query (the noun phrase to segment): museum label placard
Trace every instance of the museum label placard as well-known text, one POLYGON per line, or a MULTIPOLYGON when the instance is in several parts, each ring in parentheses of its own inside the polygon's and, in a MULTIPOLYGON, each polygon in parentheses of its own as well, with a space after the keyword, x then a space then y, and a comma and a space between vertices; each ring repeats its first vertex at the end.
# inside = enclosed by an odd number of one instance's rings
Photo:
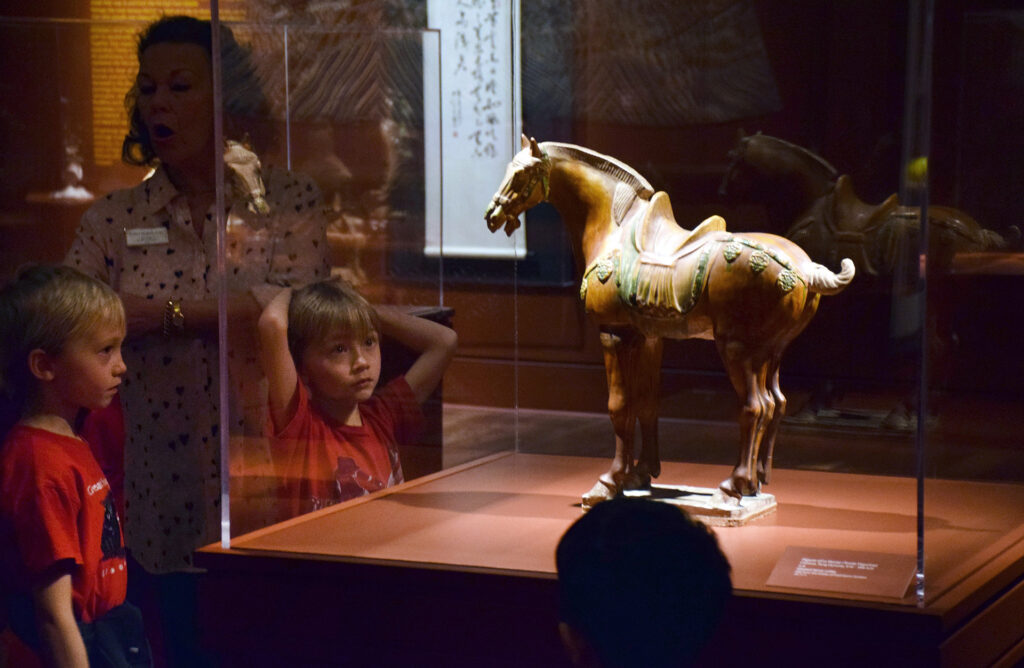
POLYGON ((789 546, 777 563, 767 582, 769 586, 825 591, 893 598, 903 598, 916 572, 916 556, 910 555, 868 552, 796 546, 789 546))

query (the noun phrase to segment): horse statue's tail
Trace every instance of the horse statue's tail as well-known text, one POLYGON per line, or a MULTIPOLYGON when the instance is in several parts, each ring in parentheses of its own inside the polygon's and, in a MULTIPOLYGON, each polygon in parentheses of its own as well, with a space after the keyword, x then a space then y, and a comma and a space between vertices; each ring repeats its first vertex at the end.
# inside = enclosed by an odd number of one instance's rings
POLYGON ((844 290, 854 277, 856 271, 854 262, 848 258, 844 258, 841 262, 841 270, 838 274, 833 272, 826 267, 816 262, 808 262, 803 269, 809 289, 814 292, 824 295, 834 295, 844 290))

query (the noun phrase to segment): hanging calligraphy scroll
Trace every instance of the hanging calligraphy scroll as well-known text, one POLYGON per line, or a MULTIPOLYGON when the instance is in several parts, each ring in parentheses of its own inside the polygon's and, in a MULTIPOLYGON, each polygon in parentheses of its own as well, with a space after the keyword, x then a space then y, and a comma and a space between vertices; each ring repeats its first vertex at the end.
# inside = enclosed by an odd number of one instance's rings
POLYGON ((506 165, 515 153, 520 121, 517 74, 519 58, 517 12, 518 2, 505 0, 428 0, 428 25, 440 34, 440 73, 429 68, 432 59, 425 57, 424 77, 425 99, 433 99, 432 91, 440 87, 440 108, 426 112, 426 163, 428 203, 425 254, 435 256, 490 258, 522 257, 525 253, 525 239, 521 231, 511 239, 491 234, 481 222, 483 208, 494 182, 501 180, 506 165), (436 165, 440 165, 441 188, 431 187, 431 181, 438 178, 436 165), (441 192, 441 201, 431 200, 429 193, 441 192))

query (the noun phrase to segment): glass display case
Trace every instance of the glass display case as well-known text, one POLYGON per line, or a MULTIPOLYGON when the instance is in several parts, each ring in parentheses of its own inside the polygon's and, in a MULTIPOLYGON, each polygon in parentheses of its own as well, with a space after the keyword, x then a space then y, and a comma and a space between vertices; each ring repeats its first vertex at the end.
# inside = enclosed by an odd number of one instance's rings
MULTIPOLYGON (((128 296, 182 305, 185 335, 152 324, 126 343, 150 381, 98 419, 111 426, 96 448, 110 479, 125 490, 130 549, 135 525, 194 524, 213 571, 237 554, 352 564, 400 565, 553 580, 557 538, 595 495, 647 494, 684 506, 711 524, 731 563, 736 594, 764 606, 792 603, 936 615, 943 632, 901 646, 907 655, 956 656, 952 625, 970 640, 987 605, 1019 587, 1024 571, 1024 365, 1017 347, 1024 254, 1020 225, 1024 127, 1011 102, 1019 90, 1024 13, 994 1, 831 4, 769 0, 625 3, 618 0, 304 3, 234 0, 185 10, 228 27, 213 95, 215 143, 236 139, 260 164, 215 161, 206 230, 187 265, 168 260, 174 244, 128 231, 162 225, 97 218, 92 224, 117 226, 91 268, 128 296), (256 318, 281 290, 332 275, 350 283, 370 301, 455 329, 459 349, 423 407, 424 430, 398 446, 402 474, 387 484, 348 483, 339 461, 326 502, 292 503, 310 481, 285 480, 280 443, 271 437, 256 318), (149 498, 163 495, 189 510, 150 518, 149 498), (188 307, 202 299, 220 314, 202 325, 188 307), (240 183, 262 187, 269 212, 240 183)), ((147 3, 94 1, 0 15, 4 76, 0 78, 0 279, 9 279, 23 262, 73 262, 95 241, 86 211, 108 211, 113 191, 151 192, 162 171, 122 162, 126 99, 136 77, 135 35, 159 14, 147 3)), ((381 387, 405 372, 420 353, 392 337, 383 337, 381 387)), ((1023 656, 1017 636, 991 642, 990 660, 1023 656)))

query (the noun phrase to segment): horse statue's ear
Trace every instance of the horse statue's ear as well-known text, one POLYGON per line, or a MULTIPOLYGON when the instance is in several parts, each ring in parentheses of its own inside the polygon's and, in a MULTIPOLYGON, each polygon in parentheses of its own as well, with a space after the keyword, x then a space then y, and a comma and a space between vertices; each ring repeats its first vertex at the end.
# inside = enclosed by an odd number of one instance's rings
POLYGON ((529 144, 531 151, 532 156, 540 159, 543 155, 535 138, 529 138, 529 144))
POLYGON ((530 142, 526 135, 525 134, 521 134, 521 148, 524 149, 530 146, 530 142))

